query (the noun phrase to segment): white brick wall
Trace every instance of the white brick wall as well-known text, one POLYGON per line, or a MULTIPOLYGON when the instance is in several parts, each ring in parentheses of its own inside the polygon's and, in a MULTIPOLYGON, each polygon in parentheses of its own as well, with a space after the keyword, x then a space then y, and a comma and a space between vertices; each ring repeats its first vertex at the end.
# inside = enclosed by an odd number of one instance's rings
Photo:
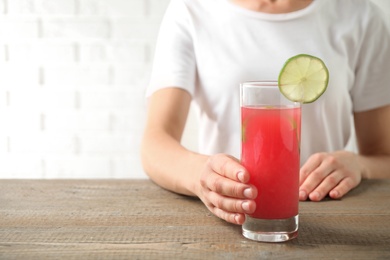
MULTIPOLYGON (((145 121, 144 91, 149 77, 156 37, 160 21, 169 0, 0 0, 0 178, 144 178, 139 156, 140 141, 145 121)), ((189 148, 196 149, 196 123, 192 115, 185 131, 184 142, 189 148)), ((390 16, 389 0, 372 0, 378 4, 390 16)))
POLYGON ((145 177, 139 159, 140 140, 145 122, 145 108, 144 93, 150 72, 154 46, 159 24, 169 0, 0 0, 0 178, 134 178, 145 177))

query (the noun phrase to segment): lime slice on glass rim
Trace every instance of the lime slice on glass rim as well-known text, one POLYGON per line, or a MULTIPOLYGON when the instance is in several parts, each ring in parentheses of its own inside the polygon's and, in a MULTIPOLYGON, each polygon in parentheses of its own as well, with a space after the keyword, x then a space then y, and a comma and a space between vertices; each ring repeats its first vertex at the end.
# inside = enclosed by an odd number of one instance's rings
POLYGON ((295 102, 306 103, 311 103, 318 99, 325 91, 327 87, 329 78, 329 73, 327 68, 324 63, 320 58, 306 54, 299 54, 288 59, 281 70, 278 79, 278 86, 281 93, 288 99, 295 102))

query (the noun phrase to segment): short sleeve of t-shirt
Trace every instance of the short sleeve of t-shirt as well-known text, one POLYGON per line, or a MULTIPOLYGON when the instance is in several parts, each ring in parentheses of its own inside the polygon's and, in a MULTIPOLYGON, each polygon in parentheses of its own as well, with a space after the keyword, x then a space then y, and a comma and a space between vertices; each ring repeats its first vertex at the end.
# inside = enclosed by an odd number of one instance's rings
POLYGON ((367 27, 364 31, 366 35, 363 35, 355 71, 355 80, 353 89, 351 90, 351 94, 354 110, 355 112, 364 111, 390 104, 390 30, 385 22, 384 17, 379 9, 375 5, 370 5, 368 19, 367 21, 361 21, 367 23, 367 27))
POLYGON ((194 55, 193 45, 190 30, 191 26, 190 23, 189 14, 183 1, 177 0, 172 0, 167 9, 160 27, 160 29, 157 41, 152 72, 146 95, 147 97, 157 90, 167 87, 178 87, 186 90, 192 95, 194 94, 196 65, 194 55))

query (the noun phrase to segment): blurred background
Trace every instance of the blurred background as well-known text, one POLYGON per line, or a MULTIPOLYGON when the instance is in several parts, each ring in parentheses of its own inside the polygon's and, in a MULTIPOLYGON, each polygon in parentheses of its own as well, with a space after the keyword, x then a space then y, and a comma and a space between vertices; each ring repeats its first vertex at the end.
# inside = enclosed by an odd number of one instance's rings
MULTIPOLYGON (((155 44, 160 22, 170 0, 0 0, 0 178, 146 178, 141 166, 139 152, 143 128, 145 123, 146 105, 144 95, 150 74, 155 44)), ((183 139, 185 146, 193 150, 197 149, 197 134, 196 121, 191 113, 183 139)), ((371 0, 381 7, 386 14, 390 25, 390 0, 371 0)))

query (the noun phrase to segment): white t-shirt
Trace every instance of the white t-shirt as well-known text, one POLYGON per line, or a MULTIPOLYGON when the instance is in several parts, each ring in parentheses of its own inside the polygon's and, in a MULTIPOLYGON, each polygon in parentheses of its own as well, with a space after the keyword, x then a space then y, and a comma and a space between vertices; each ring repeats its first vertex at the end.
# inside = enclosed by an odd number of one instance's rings
POLYGON ((306 8, 295 12, 284 14, 268 14, 251 11, 240 7, 227 0, 172 0, 167 10, 160 29, 151 79, 147 91, 147 97, 160 88, 175 87, 184 89, 191 94, 199 120, 199 152, 204 154, 227 153, 240 158, 240 132, 239 84, 245 81, 276 80, 280 70, 287 59, 302 52, 322 58, 328 68, 330 77, 327 91, 315 103, 302 105, 301 164, 313 153, 347 149, 349 144, 354 143, 353 112, 365 111, 390 104, 390 34, 377 7, 365 0, 316 0, 306 8))

